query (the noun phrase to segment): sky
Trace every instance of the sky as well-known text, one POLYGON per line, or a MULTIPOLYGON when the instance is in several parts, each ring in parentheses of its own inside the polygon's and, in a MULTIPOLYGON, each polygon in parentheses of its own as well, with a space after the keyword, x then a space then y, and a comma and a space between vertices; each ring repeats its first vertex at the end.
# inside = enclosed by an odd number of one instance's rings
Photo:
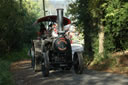
POLYGON ((55 14, 57 8, 63 8, 65 13, 68 5, 68 0, 47 0, 45 1, 50 1, 50 2, 54 9, 53 9, 49 7, 48 6, 49 11, 52 11, 51 15, 52 13, 55 14), (53 10, 50 10, 51 9, 53 10))
POLYGON ((65 2, 65 0, 48 0, 54 3, 59 2, 65 2))
MULTIPOLYGON (((63 8, 64 9, 64 13, 66 13, 68 5, 70 2, 75 1, 73 0, 45 0, 45 7, 47 12, 46 15, 56 15, 56 9, 59 8, 63 8)), ((42 5, 42 1, 44 0, 34 0, 32 1, 37 1, 41 3, 40 7, 42 8, 43 6, 42 5)))

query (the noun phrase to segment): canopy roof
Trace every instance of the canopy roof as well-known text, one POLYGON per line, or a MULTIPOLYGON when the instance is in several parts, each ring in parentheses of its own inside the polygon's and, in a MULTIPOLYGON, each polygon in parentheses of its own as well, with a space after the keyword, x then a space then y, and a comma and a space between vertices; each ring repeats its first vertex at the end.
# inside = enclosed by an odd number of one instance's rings
MULTIPOLYGON (((57 21, 57 16, 55 15, 51 15, 53 16, 46 16, 38 19, 36 22, 37 23, 48 21, 55 22, 57 21)), ((71 22, 68 18, 64 17, 63 18, 63 24, 66 25, 70 24, 71 22)))

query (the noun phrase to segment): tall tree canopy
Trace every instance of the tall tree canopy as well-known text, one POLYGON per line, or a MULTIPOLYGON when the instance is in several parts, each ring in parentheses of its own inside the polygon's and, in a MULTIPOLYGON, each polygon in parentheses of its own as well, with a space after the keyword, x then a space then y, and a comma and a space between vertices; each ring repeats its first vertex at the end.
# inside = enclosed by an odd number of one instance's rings
MULTIPOLYGON (((85 48, 85 52, 87 56, 91 56, 89 57, 92 61, 93 60, 94 56, 100 53, 104 55, 107 52, 111 52, 121 50, 128 49, 128 34, 125 32, 128 32, 128 1, 126 0, 76 0, 76 2, 72 3, 69 5, 67 15, 69 15, 74 22, 78 27, 79 29, 84 30, 85 48)), ((100 56, 101 58, 101 55, 100 56)))
POLYGON ((32 2, 28 0, 20 0, 20 1, 18 0, 1 0, 0 5, 0 54, 11 51, 12 50, 21 48, 25 42, 26 43, 29 42, 32 37, 34 37, 35 32, 34 31, 36 30, 32 25, 34 21, 35 21, 38 16, 39 12, 39 8, 37 6, 35 2, 32 2), (21 1, 22 1, 22 3, 20 2, 21 1))

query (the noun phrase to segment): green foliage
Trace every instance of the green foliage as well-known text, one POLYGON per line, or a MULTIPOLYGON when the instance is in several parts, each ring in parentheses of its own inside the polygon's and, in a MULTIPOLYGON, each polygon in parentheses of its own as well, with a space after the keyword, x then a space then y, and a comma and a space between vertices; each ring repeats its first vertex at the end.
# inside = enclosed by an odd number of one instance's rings
POLYGON ((30 40, 36 36, 36 33, 35 33, 37 29, 33 26, 32 25, 39 16, 39 13, 40 9, 38 8, 36 3, 29 0, 1 0, 0 3, 0 85, 14 85, 13 78, 12 80, 12 75, 10 71, 10 65, 12 62, 24 59, 29 59, 28 55, 27 57, 28 48, 26 48, 27 47, 26 45, 24 49, 24 45, 30 44, 30 40), (23 2, 20 2, 21 1, 23 2))
POLYGON ((100 23, 103 23, 105 36, 104 45, 105 50, 104 53, 104 59, 107 59, 108 57, 108 53, 117 51, 122 50, 128 49, 128 12, 128 1, 126 0, 76 0, 76 2, 72 3, 69 5, 67 15, 69 15, 73 21, 80 30, 83 30, 84 34, 85 44, 85 54, 88 61, 90 62, 90 60, 98 60, 97 62, 103 61, 101 60, 103 59, 98 53, 99 47, 98 32, 100 32, 99 27, 100 23))
POLYGON ((23 51, 19 51, 18 53, 18 51, 6 54, 7 55, 1 56, 0 61, 0 85, 14 85, 14 82, 12 81, 14 81, 12 77, 12 74, 10 70, 10 66, 12 62, 18 61, 26 59, 30 59, 31 58, 27 55, 28 51, 28 48, 24 48, 24 49, 21 50, 23 51))
POLYGON ((1 60, 0 58, 0 85, 14 85, 14 83, 12 78, 12 74, 10 72, 10 62, 9 62, 5 60, 1 60))
POLYGON ((93 45, 96 39, 97 39, 98 27, 97 28, 98 24, 98 20, 99 18, 97 14, 99 10, 97 7, 99 6, 97 5, 101 3, 98 3, 103 0, 94 0, 96 1, 92 0, 94 1, 90 0, 76 0, 76 2, 75 3, 71 3, 69 6, 69 8, 67 14, 67 15, 71 16, 72 15, 71 19, 73 20, 78 27, 78 29, 83 30, 85 42, 85 52, 86 56, 90 57, 91 61, 92 59, 93 61, 94 51, 95 53, 93 45))
POLYGON ((0 56, 3 53, 9 52, 14 50, 17 49, 21 49, 23 47, 24 43, 29 43, 31 39, 32 38, 36 35, 35 31, 36 31, 35 27, 32 26, 32 25, 38 16, 39 9, 38 8, 36 4, 37 3, 31 2, 28 0, 23 0, 21 4, 19 0, 2 0, 0 4, 0 46, 3 48, 0 48, 0 56))
POLYGON ((111 50, 112 49, 116 51, 120 50, 124 50, 124 49, 128 48, 127 44, 128 40, 127 36, 128 36, 127 32, 128 30, 128 15, 127 17, 128 11, 128 2, 124 2, 119 0, 112 0, 114 1, 109 1, 105 11, 106 11, 105 19, 106 25, 105 30, 106 34, 106 38, 105 41, 109 43, 106 43, 106 45, 109 44, 111 44, 112 47, 108 47, 108 50, 111 50))
POLYGON ((11 62, 19 61, 22 60, 26 59, 30 59, 30 57, 26 54, 28 54, 28 50, 30 50, 26 47, 24 47, 21 51, 17 51, 9 53, 8 53, 0 58, 3 58, 1 59, 7 60, 11 62))

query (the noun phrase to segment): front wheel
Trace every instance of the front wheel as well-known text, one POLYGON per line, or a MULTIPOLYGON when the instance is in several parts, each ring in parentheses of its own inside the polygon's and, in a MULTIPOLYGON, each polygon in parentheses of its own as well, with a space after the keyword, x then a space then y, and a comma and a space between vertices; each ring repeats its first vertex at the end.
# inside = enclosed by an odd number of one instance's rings
POLYGON ((82 74, 84 69, 83 56, 81 52, 78 52, 74 54, 73 62, 74 64, 74 69, 75 73, 80 74, 82 74))
POLYGON ((44 52, 46 53, 43 53, 43 58, 44 58, 42 62, 42 74, 44 77, 48 77, 49 75, 49 59, 48 52, 44 52))

